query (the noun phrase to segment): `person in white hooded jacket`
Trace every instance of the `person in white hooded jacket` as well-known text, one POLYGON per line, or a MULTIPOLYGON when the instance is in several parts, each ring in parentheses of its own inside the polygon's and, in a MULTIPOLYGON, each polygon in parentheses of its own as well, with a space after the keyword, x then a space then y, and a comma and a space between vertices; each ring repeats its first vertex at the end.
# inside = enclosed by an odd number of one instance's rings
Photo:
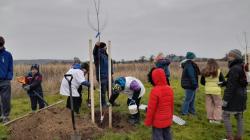
MULTIPOLYGON (((73 101, 73 105, 74 111, 78 114, 79 114, 79 110, 82 102, 82 99, 81 90, 79 90, 82 85, 89 87, 90 85, 90 83, 85 79, 85 75, 88 73, 89 65, 86 63, 82 63, 84 64, 74 64, 66 74, 71 74, 73 77, 71 84, 72 93, 73 101)), ((70 109, 70 97, 69 85, 68 81, 64 78, 63 78, 61 83, 60 92, 61 95, 68 96, 67 103, 66 107, 70 109)))

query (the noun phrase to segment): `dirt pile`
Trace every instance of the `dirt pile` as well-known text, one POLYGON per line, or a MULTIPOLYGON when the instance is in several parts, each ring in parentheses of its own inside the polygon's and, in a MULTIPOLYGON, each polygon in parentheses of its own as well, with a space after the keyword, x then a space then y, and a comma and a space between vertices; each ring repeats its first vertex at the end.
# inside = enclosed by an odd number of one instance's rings
MULTIPOLYGON (((17 121, 10 125, 10 140, 70 140, 70 136, 74 133, 73 131, 71 119, 70 110, 67 109, 57 108, 54 107, 31 115, 23 119, 17 121)), ((109 123, 108 113, 105 113, 104 121, 101 125, 100 120, 99 112, 95 112, 96 125, 92 123, 90 118, 90 114, 84 115, 86 116, 76 117, 76 125, 77 131, 81 136, 83 140, 93 140, 95 137, 103 135, 109 123)), ((133 131, 134 127, 127 123, 127 117, 119 113, 113 113, 113 131, 118 132, 126 132, 133 131)))
MULTIPOLYGON (((69 140, 71 135, 72 134, 73 134, 72 122, 71 121, 70 110, 66 109, 56 108, 49 108, 51 109, 44 110, 38 113, 32 115, 24 119, 18 121, 10 125, 10 134, 11 132, 10 139, 13 140, 65 140, 69 140)), ((93 139, 95 136, 103 134, 103 130, 99 128, 94 124, 93 124, 89 118, 76 117, 76 123, 77 121, 76 127, 78 132, 80 133, 83 140, 93 139)))

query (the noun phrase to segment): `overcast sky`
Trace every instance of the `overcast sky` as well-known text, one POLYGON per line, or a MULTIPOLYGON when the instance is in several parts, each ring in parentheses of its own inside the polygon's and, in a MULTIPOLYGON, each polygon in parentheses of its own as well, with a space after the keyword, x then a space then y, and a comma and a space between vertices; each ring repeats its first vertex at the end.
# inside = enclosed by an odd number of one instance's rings
MULTIPOLYGON (((102 41, 112 40, 112 57, 117 60, 124 59, 136 59, 142 56, 156 55, 159 51, 168 54, 173 53, 179 55, 184 55, 188 51, 194 51, 198 57, 209 57, 222 58, 230 49, 237 48, 243 50, 243 40, 242 31, 248 32, 248 40, 250 37, 250 0, 101 0, 101 27, 105 27, 102 33, 102 41)), ((0 0, 0 35, 5 37, 7 50, 12 52, 14 59, 71 59, 76 56, 83 60, 88 60, 88 39, 92 38, 96 41, 95 37, 96 33, 89 25, 96 27, 96 21, 93 12, 94 8, 93 0, 0 0)))

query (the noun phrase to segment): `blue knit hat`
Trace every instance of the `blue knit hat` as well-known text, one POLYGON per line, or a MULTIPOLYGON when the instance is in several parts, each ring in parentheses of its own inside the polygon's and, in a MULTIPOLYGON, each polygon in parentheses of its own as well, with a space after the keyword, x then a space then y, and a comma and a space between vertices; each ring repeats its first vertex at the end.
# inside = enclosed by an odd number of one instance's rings
POLYGON ((196 57, 196 55, 192 52, 187 52, 186 55, 186 59, 195 59, 196 57))
POLYGON ((115 80, 115 84, 119 84, 122 88, 124 88, 126 83, 126 79, 124 77, 120 77, 115 80))

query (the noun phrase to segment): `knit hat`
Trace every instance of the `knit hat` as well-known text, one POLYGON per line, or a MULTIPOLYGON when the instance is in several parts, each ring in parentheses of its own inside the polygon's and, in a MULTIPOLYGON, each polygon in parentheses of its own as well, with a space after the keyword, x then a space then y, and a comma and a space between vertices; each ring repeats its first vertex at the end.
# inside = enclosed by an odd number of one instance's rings
POLYGON ((78 57, 74 57, 74 64, 80 64, 81 62, 79 58, 78 57))
POLYGON ((186 59, 195 59, 196 57, 196 55, 192 52, 187 52, 186 55, 186 59))
POLYGON ((237 49, 234 49, 228 52, 230 53, 228 55, 232 56, 236 59, 242 59, 242 55, 241 51, 237 49))
POLYGON ((33 69, 37 69, 35 70, 39 71, 39 65, 38 64, 34 64, 31 66, 31 70, 33 69))
POLYGON ((0 47, 4 46, 5 42, 4 38, 1 36, 0 37, 0 47))
POLYGON ((120 77, 115 80, 115 84, 118 84, 122 87, 120 88, 125 88, 126 81, 125 77, 120 77))

